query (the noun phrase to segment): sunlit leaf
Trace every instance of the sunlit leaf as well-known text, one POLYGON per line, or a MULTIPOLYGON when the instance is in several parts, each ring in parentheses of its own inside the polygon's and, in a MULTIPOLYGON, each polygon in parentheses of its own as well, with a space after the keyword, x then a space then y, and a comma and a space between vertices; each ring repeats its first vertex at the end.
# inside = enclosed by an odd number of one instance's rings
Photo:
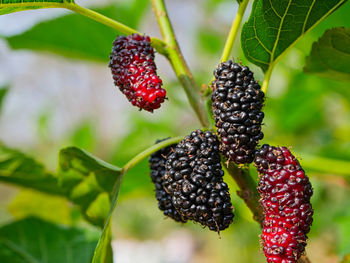
POLYGON ((4 99, 8 91, 8 87, 0 87, 0 113, 2 108, 2 107, 4 99))
POLYGON ((47 262, 72 263, 87 263, 91 262, 92 254, 97 241, 98 233, 92 232, 88 232, 75 228, 70 228, 57 225, 44 221, 40 219, 31 217, 4 226, 0 228, 0 253, 1 263, 43 263, 47 262))
POLYGON ((103 226, 110 207, 110 201, 112 198, 112 193, 115 182, 118 182, 121 174, 121 169, 103 161, 76 147, 70 147, 61 150, 59 156, 59 169, 58 174, 60 187, 69 191, 68 198, 80 206, 85 211, 85 215, 89 221, 101 226, 103 226), (109 198, 108 199, 104 193, 108 193, 109 198))
POLYGON ((71 147, 61 150, 59 156, 59 162, 57 175, 47 172, 43 166, 31 158, 18 151, 0 145, 0 181, 38 190, 50 194, 54 194, 64 196, 80 207, 85 217, 89 222, 102 227, 108 215, 111 205, 112 195, 115 183, 120 181, 121 174, 121 169, 115 166, 109 164, 76 147, 71 147))
POLYGON ((345 255, 343 259, 340 263, 350 263, 350 254, 346 254, 348 255, 345 255))
POLYGON ((93 258, 92 263, 112 263, 113 261, 113 255, 111 247, 111 221, 112 215, 116 206, 123 175, 121 175, 115 183, 113 187, 111 204, 107 219, 106 219, 102 234, 99 240, 96 248, 94 254, 93 258))
POLYGON ((51 195, 41 192, 25 188, 19 192, 12 201, 8 207, 8 209, 12 216, 17 219, 22 219, 30 216, 34 216, 50 222, 64 224, 72 224, 72 215, 74 207, 72 207, 67 199, 62 196, 51 195))
POLYGON ((350 80, 350 28, 339 27, 341 28, 334 28, 326 31, 322 37, 318 41, 313 43, 311 52, 306 61, 306 65, 304 69, 305 73, 311 73, 335 79, 340 80, 350 80))
POLYGON ((56 176, 46 170, 42 165, 26 155, 16 150, 14 150, 4 146, 0 143, 0 181, 14 184, 38 190, 44 192, 52 194, 62 195, 66 195, 68 191, 58 186, 58 180, 56 176))
POLYGON ((292 46, 306 33, 340 6, 346 0, 307 0, 303 1, 291 0, 255 0, 249 20, 243 25, 241 36, 241 44, 245 55, 250 61, 259 66, 265 71, 270 67, 292 46))
POLYGON ((70 4, 74 4, 74 0, 24 0, 26 1, 20 0, 2 0, 0 3, 0 15, 2 15, 20 11, 24 11, 27 10, 44 8, 55 7, 65 7, 65 6, 70 4))
MULTIPOLYGON (((113 41, 116 37, 120 33, 114 29, 83 16, 79 14, 69 14, 61 17, 39 23, 27 31, 18 35, 12 36, 6 38, 11 48, 16 49, 29 49, 39 51, 48 51, 53 53, 71 58, 90 60, 104 62, 108 61, 112 46, 113 41)), ((102 8, 93 9, 108 17, 116 20, 133 28, 136 28, 142 18, 142 15, 148 6, 148 1, 140 0, 119 2, 102 8)))

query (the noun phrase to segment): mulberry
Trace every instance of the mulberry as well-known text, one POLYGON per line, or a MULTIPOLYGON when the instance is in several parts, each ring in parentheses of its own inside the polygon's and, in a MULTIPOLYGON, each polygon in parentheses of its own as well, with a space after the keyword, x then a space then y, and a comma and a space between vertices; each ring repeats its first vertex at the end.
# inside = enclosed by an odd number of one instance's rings
MULTIPOLYGON (((179 222, 186 223, 187 219, 180 215, 176 210, 172 204, 171 197, 168 193, 164 190, 163 185, 165 170, 166 157, 170 154, 172 150, 177 144, 173 144, 158 151, 154 153, 150 156, 149 162, 151 170, 151 179, 155 186, 156 194, 156 198, 158 201, 158 205, 159 209, 163 211, 164 215, 165 215, 179 222)), ((163 140, 159 140, 155 143, 161 142, 163 140)))
POLYGON ((230 60, 220 64, 214 71, 215 79, 212 84, 213 91, 212 96, 212 107, 218 134, 221 140, 221 150, 228 160, 231 160, 238 164, 251 163, 254 158, 255 149, 258 143, 263 137, 261 130, 261 124, 265 114, 261 111, 264 101, 264 94, 261 90, 260 86, 254 79, 253 74, 248 67, 242 66, 230 60))
POLYGON ((305 174, 298 161, 286 147, 275 147, 267 145, 263 145, 261 149, 256 152, 255 163, 259 173, 259 181, 258 190, 261 195, 261 203, 263 207, 265 215, 265 219, 263 223, 263 228, 262 239, 264 251, 268 263, 295 263, 299 258, 305 249, 307 238, 307 234, 310 230, 313 212, 310 200, 313 193, 311 185, 308 178, 305 174))
POLYGON ((224 173, 220 164, 219 143, 217 136, 208 131, 204 132, 200 130, 196 130, 186 137, 175 147, 174 152, 169 155, 166 162, 166 171, 163 184, 164 188, 172 197, 172 203, 176 210, 184 217, 198 222, 204 226, 208 226, 210 230, 217 231, 224 230, 230 225, 233 220, 233 209, 228 187, 222 178, 224 173))
POLYGON ((118 86, 122 93, 124 93, 132 105, 136 106, 147 111, 153 112, 154 109, 158 109, 164 101, 167 92, 162 87, 162 81, 156 72, 156 66, 154 60, 154 51, 150 43, 150 38, 147 36, 143 36, 136 34, 127 36, 118 36, 114 42, 109 65, 111 69, 115 85, 118 86))

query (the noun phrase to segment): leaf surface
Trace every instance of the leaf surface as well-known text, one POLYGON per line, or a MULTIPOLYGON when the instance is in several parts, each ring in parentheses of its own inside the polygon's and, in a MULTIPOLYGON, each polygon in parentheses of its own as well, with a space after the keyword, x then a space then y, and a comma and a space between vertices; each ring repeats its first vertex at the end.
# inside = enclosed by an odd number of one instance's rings
POLYGON ((329 15, 345 2, 345 0, 302 0, 256 0, 253 5, 251 14, 248 21, 243 25, 241 36, 241 43, 245 56, 253 63, 261 67, 264 72, 270 67, 273 67, 274 63, 306 33, 329 15))
POLYGON ((312 48, 310 55, 306 58, 306 65, 303 72, 315 74, 339 80, 340 79, 350 81, 350 28, 339 27, 327 30, 319 40, 313 43, 312 48))

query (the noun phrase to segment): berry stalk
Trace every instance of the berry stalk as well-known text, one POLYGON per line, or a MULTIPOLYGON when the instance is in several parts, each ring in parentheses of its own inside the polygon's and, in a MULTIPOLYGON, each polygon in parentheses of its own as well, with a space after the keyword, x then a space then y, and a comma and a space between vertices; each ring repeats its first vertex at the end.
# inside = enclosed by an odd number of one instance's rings
POLYGON ((128 162, 122 167, 122 169, 121 173, 124 174, 130 169, 136 165, 144 159, 153 153, 156 152, 161 149, 170 145, 175 144, 182 140, 183 138, 183 136, 179 136, 177 137, 171 138, 158 143, 150 147, 137 155, 128 162))
POLYGON ((224 47, 222 56, 220 62, 223 62, 228 60, 230 56, 233 46, 240 28, 245 11, 247 6, 249 2, 249 0, 243 0, 239 5, 238 11, 232 23, 232 25, 228 36, 224 47))
POLYGON ((184 59, 179 46, 176 39, 175 34, 168 16, 166 8, 163 0, 151 0, 153 10, 155 14, 163 37, 166 44, 167 56, 173 68, 175 73, 182 85, 185 91, 189 101, 197 116, 201 124, 205 127, 209 126, 208 116, 206 111, 205 106, 201 98, 201 93, 200 89, 195 81, 191 72, 185 60, 184 59))

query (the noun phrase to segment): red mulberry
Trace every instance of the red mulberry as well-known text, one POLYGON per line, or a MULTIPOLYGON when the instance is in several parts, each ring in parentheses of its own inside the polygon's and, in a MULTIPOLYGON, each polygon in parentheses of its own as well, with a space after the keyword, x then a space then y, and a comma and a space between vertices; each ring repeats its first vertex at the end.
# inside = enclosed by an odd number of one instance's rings
MULTIPOLYGON (((156 190, 156 197, 158 201, 158 205, 159 209, 163 211, 164 215, 168 216, 176 221, 186 223, 187 219, 180 215, 176 210, 172 204, 171 197, 168 193, 164 190, 163 185, 165 170, 165 165, 167 156, 171 153, 172 149, 177 145, 175 144, 164 148, 154 153, 150 157, 149 162, 151 170, 151 179, 155 186, 156 190)), ((160 140, 155 143, 161 142, 160 140)))
POLYGON ((124 93, 128 99, 133 105, 145 110, 152 112, 154 109, 158 109, 164 101, 167 92, 162 87, 162 81, 156 72, 156 66, 154 60, 154 51, 150 43, 150 38, 147 36, 143 36, 136 34, 127 36, 118 36, 114 42, 109 65, 111 69, 115 85, 118 86, 122 93, 124 93))
POLYGON ((313 193, 311 185, 308 178, 305 174, 298 161, 286 147, 275 147, 267 145, 263 145, 261 149, 257 151, 255 161, 259 174, 259 181, 258 190, 261 195, 261 203, 263 207, 265 215, 265 219, 263 223, 263 228, 262 239, 264 251, 268 263, 295 263, 299 258, 305 249, 307 238, 307 234, 310 230, 313 212, 310 200, 313 193))
POLYGON ((264 94, 261 90, 260 86, 254 79, 253 74, 248 67, 242 66, 230 60, 221 64, 214 70, 215 80, 212 84, 213 91, 212 98, 212 107, 218 134, 221 140, 221 150, 228 160, 231 160, 238 164, 251 163, 254 158, 255 149, 258 143, 263 137, 261 130, 261 124, 265 114, 261 111, 264 101, 264 94))
POLYGON ((217 231, 226 229, 231 223, 234 216, 228 186, 223 180, 223 172, 220 161, 219 146, 219 142, 217 136, 208 131, 204 132, 200 130, 196 130, 186 137, 175 147, 174 152, 167 157, 165 179, 163 184, 164 188, 172 197, 172 203, 176 210, 184 217, 200 223, 204 226, 208 226, 210 230, 217 231))

